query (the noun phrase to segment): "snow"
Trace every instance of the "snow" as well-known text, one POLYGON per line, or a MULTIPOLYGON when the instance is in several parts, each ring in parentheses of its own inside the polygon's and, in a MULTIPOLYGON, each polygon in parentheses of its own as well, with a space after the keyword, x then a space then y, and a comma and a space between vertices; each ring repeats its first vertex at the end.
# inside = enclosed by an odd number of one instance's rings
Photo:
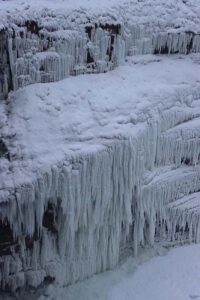
POLYGON ((81 282, 69 287, 60 287, 52 284, 44 293, 46 296, 40 296, 39 300, 70 300, 92 300, 96 299, 101 300, 148 300, 167 300, 200 299, 200 287, 199 283, 200 277, 200 245, 191 245, 172 249, 166 254, 162 251, 160 252, 162 255, 151 258, 156 252, 149 249, 149 251, 140 255, 137 259, 129 258, 128 261, 116 269, 102 274, 93 276, 91 279, 81 282))
POLYGON ((61 18, 63 24, 63 15, 65 18, 65 23, 71 13, 71 20, 75 15, 77 23, 82 23, 87 20, 86 16, 90 16, 91 20, 95 17, 106 23, 106 20, 113 19, 126 24, 129 23, 133 23, 138 25, 143 24, 159 25, 164 29, 171 28, 175 28, 180 30, 184 28, 193 31, 198 31, 199 21, 199 6, 196 0, 189 0, 185 1, 179 0, 175 1, 171 0, 147 0, 143 1, 133 0, 79 0, 75 1, 69 0, 57 0, 59 1, 45 0, 40 1, 38 0, 33 1, 27 0, 9 0, 7 1, 1 0, 0 5, 1 9, 0 13, 2 26, 6 26, 8 19, 16 18, 23 20, 29 17, 29 19, 33 18, 40 19, 41 15, 46 18, 47 23, 56 22, 52 18, 56 13, 58 25, 61 18))
POLYGON ((24 0, 10 0, 4 1, 6 0, 1 0, 1 8, 6 10, 13 9, 13 7, 15 7, 20 10, 20 6, 27 9, 29 7, 39 8, 43 7, 47 7, 53 9, 57 8, 61 9, 66 8, 74 9, 79 8, 94 8, 109 7, 118 4, 123 3, 123 1, 121 0, 109 0, 111 1, 103 0, 78 0, 75 2, 72 0, 57 0, 56 2, 51 0, 44 0, 40 1, 38 0, 32 1, 28 0, 22 1, 24 0))

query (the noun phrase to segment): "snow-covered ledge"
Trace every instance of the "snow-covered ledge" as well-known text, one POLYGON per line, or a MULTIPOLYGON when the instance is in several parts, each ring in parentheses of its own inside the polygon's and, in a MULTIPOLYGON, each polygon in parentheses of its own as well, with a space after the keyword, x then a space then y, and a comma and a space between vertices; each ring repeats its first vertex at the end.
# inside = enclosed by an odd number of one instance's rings
POLYGON ((153 245, 156 240, 170 242, 199 241, 199 215, 185 211, 176 213, 170 203, 200 190, 200 149, 199 145, 200 125, 199 54, 184 57, 179 55, 172 58, 152 56, 137 56, 128 60, 126 64, 109 73, 73 77, 54 83, 31 85, 10 94, 6 101, 2 101, 0 106, 1 116, 2 147, 0 162, 0 193, 1 199, 0 220, 0 280, 2 289, 16 290, 25 286, 38 287, 41 283, 56 281, 60 284, 68 284, 114 267, 128 248, 135 256, 140 246, 153 245))

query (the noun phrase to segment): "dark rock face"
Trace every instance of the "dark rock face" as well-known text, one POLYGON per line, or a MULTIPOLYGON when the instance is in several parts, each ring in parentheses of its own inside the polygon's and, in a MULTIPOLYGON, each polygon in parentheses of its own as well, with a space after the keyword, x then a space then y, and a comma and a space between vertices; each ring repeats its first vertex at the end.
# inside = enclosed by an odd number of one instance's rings
POLYGON ((6 30, 4 29, 2 30, 0 30, 0 99, 6 96, 7 96, 8 92, 13 89, 12 78, 10 66, 10 62, 8 48, 8 34, 6 30))
MULTIPOLYGON (((99 24, 99 27, 103 29, 104 30, 108 31, 113 35, 120 35, 121 33, 121 25, 119 24, 109 24, 105 23, 107 24, 99 24)), ((95 25, 96 29, 98 26, 96 23, 95 25)))
POLYGON ((9 161, 10 159, 10 157, 8 149, 6 145, 2 139, 0 139, 0 157, 4 157, 8 159, 9 161))
POLYGON ((39 33, 42 28, 38 26, 38 23, 36 21, 32 20, 28 20, 25 22, 25 26, 27 29, 27 31, 33 33, 31 34, 39 35, 39 33))
POLYGON ((55 234, 59 233, 58 232, 57 223, 57 217, 56 209, 53 204, 49 203, 48 202, 48 206, 44 213, 43 218, 43 226, 46 228, 51 232, 55 234))
POLYGON ((13 234, 10 226, 8 222, 8 220, 3 220, 5 221, 0 220, 0 256, 10 255, 12 254, 12 250, 11 249, 14 245, 14 243, 13 234))

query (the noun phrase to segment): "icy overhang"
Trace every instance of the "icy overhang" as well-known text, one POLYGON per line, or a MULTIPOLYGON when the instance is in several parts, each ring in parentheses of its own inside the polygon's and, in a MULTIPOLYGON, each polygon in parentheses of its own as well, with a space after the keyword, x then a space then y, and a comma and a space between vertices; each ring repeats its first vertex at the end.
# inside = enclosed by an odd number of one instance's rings
POLYGON ((199 106, 193 100, 199 89, 199 78, 200 66, 197 62, 199 58, 198 54, 186 57, 180 56, 170 57, 141 56, 129 59, 124 65, 109 73, 96 75, 87 75, 67 79, 56 83, 31 85, 10 95, 8 101, 1 102, 2 120, 1 128, 2 138, 9 152, 10 161, 4 157, 1 158, 1 189, 11 188, 32 180, 32 176, 37 176, 38 172, 43 171, 52 165, 60 162, 73 160, 74 157, 96 152, 113 142, 136 137, 142 133, 148 123, 155 122, 168 110, 180 111, 184 113, 189 112, 194 116, 199 114, 199 106))

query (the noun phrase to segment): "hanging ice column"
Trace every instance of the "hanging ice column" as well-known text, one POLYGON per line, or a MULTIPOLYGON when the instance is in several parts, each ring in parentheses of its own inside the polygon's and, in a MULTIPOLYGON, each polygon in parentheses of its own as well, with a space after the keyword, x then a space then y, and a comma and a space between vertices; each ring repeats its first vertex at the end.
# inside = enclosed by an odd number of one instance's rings
POLYGON ((200 51, 200 34, 196 34, 193 32, 189 31, 187 32, 169 32, 165 33, 165 32, 153 35, 152 44, 153 44, 154 54, 173 54, 175 53, 188 54, 192 52, 196 53, 200 51))
POLYGON ((190 112, 188 115, 184 112, 175 112, 171 111, 169 116, 169 113, 162 117, 163 121, 158 133, 155 160, 156 169, 152 172, 147 172, 144 178, 144 184, 142 188, 142 211, 141 215, 145 216, 145 222, 148 223, 150 243, 153 244, 155 239, 169 243, 173 242, 177 243, 182 242, 198 242, 200 237, 199 234, 200 226, 199 219, 198 200, 200 204, 199 193, 195 193, 200 190, 200 169, 199 165, 200 159, 200 121, 198 111, 195 115, 190 112), (172 122, 171 126, 169 122, 170 117, 172 122))
POLYGON ((55 278, 61 283, 71 283, 107 269, 113 268, 119 262, 119 252, 123 237, 125 244, 132 224, 132 213, 137 214, 133 209, 135 187, 141 179, 142 161, 137 159, 137 150, 132 141, 114 144, 102 151, 86 158, 78 158, 74 161, 58 168, 52 168, 51 173, 45 174, 30 186, 18 189, 16 193, 16 200, 10 200, 9 205, 2 205, 1 214, 1 219, 8 221, 13 237, 11 248, 13 248, 13 258, 9 256, 1 256, 2 272, 1 283, 2 289, 7 285, 14 290, 20 285, 38 285, 47 277, 55 278), (17 270, 15 276, 11 275, 11 269, 17 270), (23 261, 23 267, 19 265, 18 260, 23 261), (14 244, 19 245, 16 249, 14 244), (7 275, 3 274, 5 269, 7 275), (37 281, 33 280, 37 276, 37 281))

